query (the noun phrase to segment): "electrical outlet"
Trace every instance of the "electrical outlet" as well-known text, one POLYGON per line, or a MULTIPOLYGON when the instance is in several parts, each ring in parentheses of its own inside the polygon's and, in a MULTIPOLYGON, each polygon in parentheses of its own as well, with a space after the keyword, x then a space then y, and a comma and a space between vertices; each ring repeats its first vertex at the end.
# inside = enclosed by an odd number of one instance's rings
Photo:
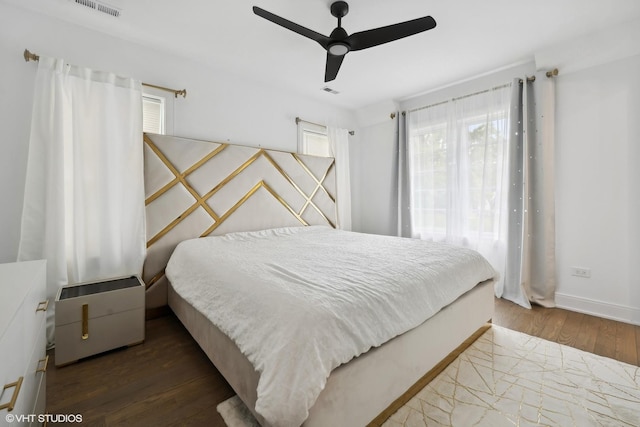
POLYGON ((572 267, 571 270, 571 274, 574 276, 586 278, 590 278, 591 276, 591 271, 589 268, 577 267, 572 267))

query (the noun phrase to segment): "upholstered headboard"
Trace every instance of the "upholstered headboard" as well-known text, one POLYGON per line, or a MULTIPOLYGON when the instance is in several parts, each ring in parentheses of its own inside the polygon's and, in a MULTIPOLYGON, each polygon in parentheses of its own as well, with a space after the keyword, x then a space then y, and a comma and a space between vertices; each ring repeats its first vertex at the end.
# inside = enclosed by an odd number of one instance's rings
POLYGON ((242 146, 150 134, 144 134, 147 247, 147 256, 142 276, 147 286, 147 308, 161 307, 167 304, 167 282, 164 272, 168 259, 178 243, 187 239, 238 231, 247 231, 286 226, 319 225, 336 225, 335 179, 334 159, 242 146))

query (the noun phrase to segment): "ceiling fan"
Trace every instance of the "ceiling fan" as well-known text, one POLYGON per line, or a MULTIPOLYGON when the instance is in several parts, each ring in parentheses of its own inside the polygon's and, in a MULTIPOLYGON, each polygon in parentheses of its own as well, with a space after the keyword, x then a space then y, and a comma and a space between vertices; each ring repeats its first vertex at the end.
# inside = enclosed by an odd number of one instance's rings
POLYGON ((331 4, 330 8, 331 14, 338 19, 338 25, 328 37, 255 6, 252 8, 255 14, 283 27, 302 35, 319 43, 327 52, 325 75, 325 83, 335 79, 345 56, 348 52, 360 50, 372 47, 413 35, 434 28, 436 24, 435 20, 430 16, 420 18, 356 33, 350 35, 341 27, 341 20, 349 11, 348 4, 343 1, 336 1, 331 4))

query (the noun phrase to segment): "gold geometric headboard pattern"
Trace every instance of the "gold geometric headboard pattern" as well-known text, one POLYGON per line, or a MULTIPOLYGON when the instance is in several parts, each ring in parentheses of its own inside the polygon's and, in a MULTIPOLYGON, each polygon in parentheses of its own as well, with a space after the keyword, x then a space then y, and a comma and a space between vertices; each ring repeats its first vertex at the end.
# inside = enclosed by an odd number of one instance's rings
POLYGON ((335 176, 334 159, 310 156, 265 149, 151 134, 144 134, 147 247, 147 256, 142 277, 147 286, 147 308, 161 307, 167 304, 167 281, 164 271, 169 258, 177 244, 187 239, 238 231, 249 231, 286 226, 327 225, 336 227, 335 176))

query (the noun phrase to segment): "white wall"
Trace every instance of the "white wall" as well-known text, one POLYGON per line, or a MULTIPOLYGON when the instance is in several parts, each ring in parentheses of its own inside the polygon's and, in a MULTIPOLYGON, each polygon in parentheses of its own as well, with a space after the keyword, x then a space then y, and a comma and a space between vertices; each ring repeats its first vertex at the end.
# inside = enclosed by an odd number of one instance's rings
POLYGON ((640 208, 640 145, 640 21, 636 20, 552 47, 536 54, 536 64, 548 66, 555 63, 560 69, 556 87, 556 194, 557 286, 556 303, 561 307, 633 323, 640 324, 640 279, 634 268, 640 260, 640 228, 636 219, 640 208), (591 278, 571 276, 571 267, 582 267, 591 269, 591 278))
POLYGON ((640 277, 634 268, 640 261, 640 230, 638 226, 640 199, 640 55, 558 76, 557 89, 557 150, 556 226, 557 231, 558 288, 556 298, 559 305, 577 310, 640 324, 640 277), (570 268, 575 266, 591 269, 591 278, 572 277, 570 268))
POLYGON ((397 112, 399 106, 393 102, 384 102, 358 110, 357 114, 358 126, 361 132, 358 138, 351 146, 352 171, 351 175, 352 187, 352 227, 354 231, 378 234, 396 235, 397 211, 396 195, 397 189, 397 149, 394 136, 397 131, 396 120, 391 119, 390 115, 397 112))
POLYGON ((324 122, 351 129, 356 127, 355 116, 352 112, 248 81, 179 57, 173 56, 35 13, 0 3, 0 67, 2 75, 0 82, 0 198, 0 262, 14 261, 17 255, 33 92, 33 83, 37 67, 37 63, 25 63, 21 55, 25 48, 39 54, 62 58, 71 63, 134 77, 145 82, 179 89, 186 88, 188 92, 186 99, 178 98, 175 102, 174 135, 291 151, 295 151, 297 134, 294 118, 298 116, 311 121, 324 122))

